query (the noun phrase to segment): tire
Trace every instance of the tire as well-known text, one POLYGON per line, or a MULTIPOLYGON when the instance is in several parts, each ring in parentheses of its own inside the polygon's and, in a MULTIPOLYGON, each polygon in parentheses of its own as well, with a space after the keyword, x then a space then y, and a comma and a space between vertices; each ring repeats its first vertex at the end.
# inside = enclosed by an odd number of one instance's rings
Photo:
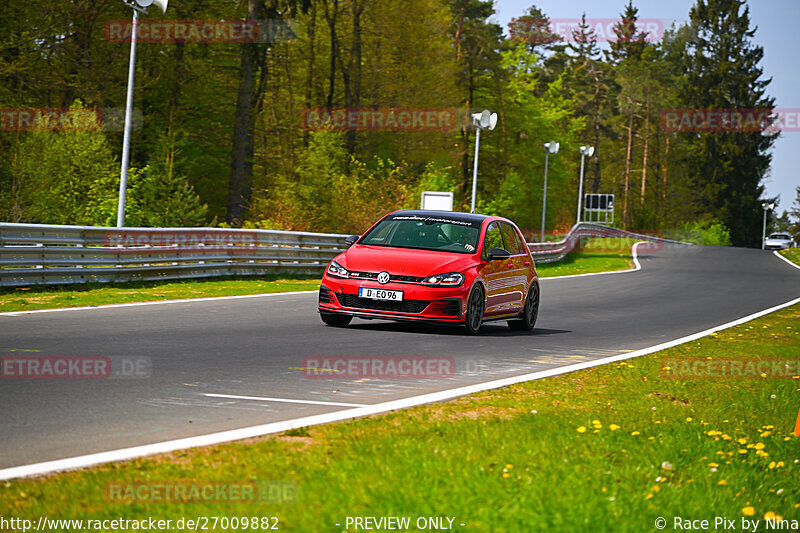
POLYGON ((524 307, 519 319, 515 320, 509 320, 508 324, 511 329, 515 331, 532 331, 536 322, 538 316, 539 300, 539 285, 535 282, 530 286, 524 307))
POLYGON ((467 330, 470 335, 477 335, 480 329, 483 319, 485 308, 484 292, 480 285, 476 285, 471 291, 467 303, 467 309, 465 315, 465 323, 467 330))
POLYGON ((337 327, 345 327, 350 324, 352 320, 352 316, 333 313, 327 313, 321 312, 320 315, 321 320, 327 325, 337 327))

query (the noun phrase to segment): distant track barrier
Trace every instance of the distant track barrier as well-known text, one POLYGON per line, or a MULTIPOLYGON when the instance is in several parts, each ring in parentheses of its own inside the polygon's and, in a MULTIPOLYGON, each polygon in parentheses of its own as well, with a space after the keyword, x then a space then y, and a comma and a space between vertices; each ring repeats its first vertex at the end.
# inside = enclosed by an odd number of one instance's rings
MULTIPOLYGON (((285 231, 208 228, 122 228, 0 223, 0 286, 14 287, 37 285, 78 284, 92 282, 119 282, 293 273, 304 275, 320 275, 328 263, 338 254, 346 249, 346 235, 285 231)), ((581 223, 573 227, 561 242, 530 243, 531 254, 539 264, 560 261, 586 237, 629 237, 662 242, 674 242, 594 224, 581 223)))

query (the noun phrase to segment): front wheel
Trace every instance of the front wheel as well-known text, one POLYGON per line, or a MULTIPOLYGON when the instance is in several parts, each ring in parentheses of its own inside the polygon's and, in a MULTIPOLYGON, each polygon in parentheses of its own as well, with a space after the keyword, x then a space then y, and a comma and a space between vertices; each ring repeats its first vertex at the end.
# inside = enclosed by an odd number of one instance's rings
POLYGON ((539 289, 538 284, 534 282, 530 286, 524 307, 520 319, 507 321, 510 329, 517 331, 531 331, 535 325, 538 314, 539 302, 539 289))
POLYGON ((473 288, 468 299, 465 321, 466 326, 469 334, 475 335, 479 332, 483 319, 485 307, 484 294, 480 285, 473 288))
POLYGON ((348 326, 352 319, 352 316, 333 313, 320 313, 320 317, 323 322, 328 325, 336 327, 343 327, 348 326))

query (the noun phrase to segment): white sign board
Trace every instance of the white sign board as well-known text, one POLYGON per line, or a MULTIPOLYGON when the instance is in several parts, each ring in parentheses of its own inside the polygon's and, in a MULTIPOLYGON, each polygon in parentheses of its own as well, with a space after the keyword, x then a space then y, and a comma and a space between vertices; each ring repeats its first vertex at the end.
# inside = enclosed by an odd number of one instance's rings
POLYGON ((423 191, 421 197, 421 209, 426 210, 453 211, 454 197, 452 192, 423 191))

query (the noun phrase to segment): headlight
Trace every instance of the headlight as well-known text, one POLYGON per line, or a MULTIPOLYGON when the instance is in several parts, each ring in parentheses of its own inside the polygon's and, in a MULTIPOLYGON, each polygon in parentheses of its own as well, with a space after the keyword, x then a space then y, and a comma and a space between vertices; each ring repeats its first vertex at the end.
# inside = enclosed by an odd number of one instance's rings
POLYGON ((328 267, 328 274, 334 277, 347 278, 349 274, 347 270, 333 260, 328 267))
POLYGON ((441 274, 425 278, 422 283, 426 285, 441 286, 457 286, 462 284, 464 280, 463 274, 459 273, 448 273, 446 274, 441 274))

